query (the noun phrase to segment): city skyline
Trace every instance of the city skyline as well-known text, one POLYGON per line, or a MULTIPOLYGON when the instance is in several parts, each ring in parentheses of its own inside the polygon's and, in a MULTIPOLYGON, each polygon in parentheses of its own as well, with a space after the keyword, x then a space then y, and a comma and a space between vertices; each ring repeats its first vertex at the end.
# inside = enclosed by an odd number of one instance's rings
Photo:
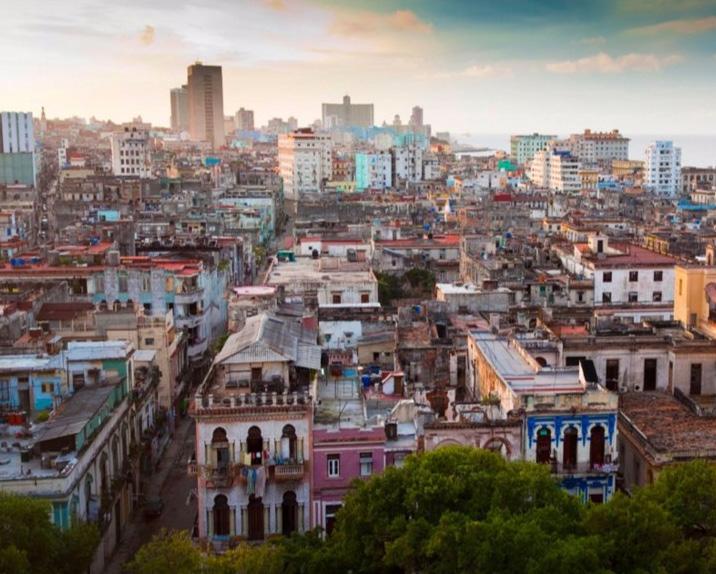
POLYGON ((257 126, 276 116, 295 116, 303 126, 320 117, 320 104, 350 94, 355 100, 374 103, 378 125, 398 114, 407 123, 412 105, 425 108, 427 121, 440 128, 457 132, 495 133, 549 130, 566 133, 584 128, 609 129, 619 126, 625 133, 710 134, 716 130, 716 112, 712 105, 716 76, 716 1, 694 0, 679 3, 618 0, 594 2, 587 6, 559 1, 532 3, 514 0, 494 6, 485 2, 369 1, 357 9, 349 1, 271 0, 238 3, 213 0, 198 6, 189 1, 144 3, 136 0, 117 5, 101 0, 88 0, 72 11, 32 0, 7 13, 1 43, 5 73, 0 81, 4 108, 33 111, 37 116, 43 104, 51 117, 82 115, 126 121, 138 115, 158 125, 169 125, 168 90, 184 83, 186 67, 196 61, 224 67, 225 113, 232 114, 241 107, 256 110, 257 126), (20 54, 11 47, 23 44, 20 54))

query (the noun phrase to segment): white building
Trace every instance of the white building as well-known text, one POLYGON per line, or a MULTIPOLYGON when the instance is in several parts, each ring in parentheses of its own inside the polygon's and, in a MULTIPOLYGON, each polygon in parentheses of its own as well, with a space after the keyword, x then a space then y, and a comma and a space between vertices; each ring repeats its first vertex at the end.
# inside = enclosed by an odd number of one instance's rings
POLYGON ((292 199, 298 199, 300 195, 307 193, 321 193, 323 182, 332 179, 332 147, 330 135, 316 133, 310 129, 301 129, 290 133, 280 135, 278 139, 278 150, 279 172, 283 180, 285 197, 292 199))
POLYGON ((393 160, 393 169, 394 187, 398 187, 402 183, 415 183, 423 180, 423 151, 419 146, 413 145, 404 147, 395 147, 391 149, 391 153, 393 160))
POLYGON ((622 136, 619 130, 613 130, 609 132, 596 132, 586 129, 583 134, 575 134, 570 137, 573 154, 577 156, 582 162, 590 164, 601 163, 609 163, 614 160, 621 160, 625 161, 629 159, 629 138, 622 136))
POLYGON ((676 196, 681 186, 681 148, 675 147, 672 141, 654 141, 645 150, 646 158, 644 176, 644 185, 656 194, 668 196, 676 196))
POLYGON ((143 178, 151 177, 151 163, 149 139, 149 133, 143 130, 139 130, 135 127, 125 127, 123 132, 112 133, 110 141, 111 147, 112 173, 116 176, 137 176, 143 178))
POLYGON ((535 153, 531 161, 530 167, 529 178, 535 186, 545 188, 549 187, 550 179, 550 152, 546 150, 540 150, 535 153))
POLYGON ((581 191, 581 179, 579 173, 580 167, 580 163, 578 159, 568 153, 562 152, 553 152, 549 158, 549 188, 554 191, 566 193, 575 193, 581 191))
POLYGON ((34 153, 35 145, 32 112, 0 112, 0 153, 18 153, 25 152, 34 153))

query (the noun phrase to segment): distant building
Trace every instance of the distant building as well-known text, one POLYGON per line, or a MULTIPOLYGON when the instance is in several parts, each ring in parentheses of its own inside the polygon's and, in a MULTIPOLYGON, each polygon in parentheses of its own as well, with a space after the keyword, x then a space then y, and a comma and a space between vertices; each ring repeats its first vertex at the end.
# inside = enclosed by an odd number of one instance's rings
POLYGON ((546 150, 550 141, 556 139, 557 135, 547 135, 535 133, 530 135, 514 135, 510 137, 511 151, 511 157, 519 164, 525 164, 529 163, 537 152, 542 150, 546 150))
POLYGON ((570 154, 565 152, 551 153, 549 167, 549 188, 554 191, 565 193, 578 193, 581 189, 581 179, 579 173, 580 167, 580 163, 578 159, 570 154))
POLYGON ((592 164, 599 164, 603 163, 610 164, 613 160, 626 161, 629 159, 629 138, 622 136, 619 130, 613 130, 609 132, 596 132, 586 129, 583 134, 573 134, 568 140, 571 153, 579 158, 583 163, 592 164))
POLYGON ((423 127, 423 109, 419 106, 413 106, 411 116, 409 122, 411 126, 416 127, 423 127))
POLYGON ((356 190, 360 192, 367 190, 384 190, 391 187, 392 183, 392 158, 390 153, 386 151, 377 151, 372 153, 362 152, 355 155, 355 168, 356 190))
POLYGON ((343 99, 342 103, 322 103, 322 120, 324 128, 330 128, 350 126, 353 127, 372 127, 374 124, 374 108, 373 104, 352 104, 350 98, 347 94, 343 99))
POLYGON ((0 112, 0 184, 21 184, 34 186, 36 182, 35 147, 34 131, 32 113, 14 112, 0 112))
POLYGON ((240 131, 254 131, 254 114, 253 110, 247 110, 242 107, 236 112, 235 119, 236 129, 240 131))
POLYGON ((672 141, 654 141, 645 149, 645 159, 644 186, 658 195, 671 196, 677 195, 681 187, 681 148, 675 147, 672 141))
POLYGON ((149 139, 148 132, 132 127, 125 127, 123 132, 112 133, 110 141, 111 145, 112 171, 114 175, 123 176, 135 176, 146 178, 151 177, 151 163, 149 139))
POLYGON ((188 86, 184 85, 180 87, 172 89, 170 93, 171 109, 171 128, 175 131, 189 131, 189 105, 188 86))
POLYGON ((315 133, 310 129, 303 129, 280 135, 278 139, 278 149, 279 171, 284 183, 284 193, 287 198, 296 199, 304 193, 319 193, 322 188, 323 182, 330 180, 332 176, 332 166, 331 139, 329 135, 315 133))
POLYGON ((222 70, 221 66, 207 66, 198 62, 188 68, 188 83, 189 131, 193 140, 209 142, 215 148, 221 148, 225 143, 223 101, 223 91, 222 70))

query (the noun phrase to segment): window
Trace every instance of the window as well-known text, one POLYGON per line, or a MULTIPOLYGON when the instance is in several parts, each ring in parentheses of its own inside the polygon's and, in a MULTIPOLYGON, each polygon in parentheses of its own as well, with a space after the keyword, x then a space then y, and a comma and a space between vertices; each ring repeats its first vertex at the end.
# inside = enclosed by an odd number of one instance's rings
POLYGON ((9 402, 10 398, 10 380, 0 380, 0 402, 9 402))
POLYGON ((602 295, 602 303, 611 303, 611 292, 603 292, 602 295))
POLYGON ((155 344, 155 339, 153 338, 145 338, 144 342, 146 346, 151 346, 155 344))
POLYGON ((577 294, 577 299, 579 303, 584 302, 584 292, 582 291, 578 291, 577 294))
POLYGON ((341 304, 341 293, 333 293, 332 296, 332 303, 335 304, 341 304))
POLYGON ((649 358, 644 360, 643 389, 645 391, 652 391, 656 389, 657 371, 657 359, 649 358))
POLYGON ((576 428, 570 425, 565 431, 563 439, 563 465, 565 469, 575 469, 577 462, 578 438, 578 432, 576 428))
POLYGON ((702 363, 692 363, 690 369, 690 395, 701 395, 702 379, 702 363))
POLYGON ((602 279, 604 283, 611 283, 612 281, 612 272, 603 272, 602 279))
POLYGON ((47 394, 54 394, 55 387, 54 383, 42 383, 41 387, 42 393, 47 394))
POLYGON ((652 293, 652 301, 655 302, 661 302, 662 300, 662 292, 658 291, 656 291, 652 293))
POLYGON ((590 468, 600 467, 605 463, 605 428, 601 425, 595 425, 590 432, 590 468))
POLYGON ((629 271, 629 281, 632 282, 637 282, 638 280, 638 271, 629 271))
POLYGON ((255 426, 249 427, 246 443, 246 450, 250 457, 251 466, 262 465, 263 448, 263 440, 261 430, 255 426))
POLYGON ((551 454, 551 429, 543 427, 538 430, 537 436, 536 455, 536 462, 545 464, 550 462, 551 454))
POLYGON ((360 453, 360 476, 368 476, 372 475, 373 471, 373 457, 372 453, 368 452, 369 453, 360 453))
POLYGON ((663 271, 657 270, 659 271, 654 271, 653 276, 653 280, 656 282, 661 282, 663 279, 663 271))
POLYGON ((334 505, 326 505, 325 512, 325 531, 327 535, 330 535, 335 526, 336 516, 341 507, 341 505, 332 504, 334 505))
POLYGON ((632 291, 631 290, 628 294, 628 301, 632 303, 634 303, 638 302, 638 292, 632 291))
POLYGON ((328 477, 335 478, 340 476, 340 454, 332 454, 327 456, 327 463, 328 477))
POLYGON ((620 371, 620 363, 619 359, 607 359, 606 364, 606 383, 607 389, 614 391, 618 390, 619 377, 620 371))
POLYGON ((369 303, 370 299, 370 294, 368 293, 361 293, 361 303, 365 304, 369 303))

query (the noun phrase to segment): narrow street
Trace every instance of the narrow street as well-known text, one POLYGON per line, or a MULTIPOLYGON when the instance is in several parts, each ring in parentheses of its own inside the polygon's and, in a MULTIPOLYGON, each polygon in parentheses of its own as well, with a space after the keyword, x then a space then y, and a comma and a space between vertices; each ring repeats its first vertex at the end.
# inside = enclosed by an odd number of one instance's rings
POLYGON ((120 544, 106 566, 104 574, 121 574, 125 563, 132 559, 137 550, 163 528, 174 530, 185 530, 190 532, 193 527, 196 514, 196 500, 187 500, 196 483, 194 479, 188 476, 186 463, 194 449, 194 432, 195 424, 192 418, 188 416, 180 420, 177 426, 174 439, 167 447, 159 466, 147 482, 147 492, 160 495, 164 503, 163 513, 157 518, 149 521, 144 520, 141 508, 136 511, 131 523, 126 527, 120 544))

